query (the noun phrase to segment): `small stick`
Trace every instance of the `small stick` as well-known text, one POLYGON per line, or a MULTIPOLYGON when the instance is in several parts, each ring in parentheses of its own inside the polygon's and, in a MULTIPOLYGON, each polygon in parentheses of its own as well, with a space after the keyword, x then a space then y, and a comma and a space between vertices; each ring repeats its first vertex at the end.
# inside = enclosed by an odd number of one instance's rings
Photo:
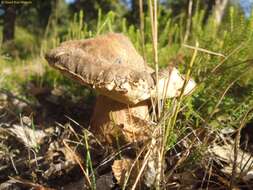
POLYGON ((220 53, 217 53, 206 49, 192 46, 185 44, 183 44, 184 47, 192 49, 197 49, 199 51, 214 55, 226 58, 226 56, 220 53))

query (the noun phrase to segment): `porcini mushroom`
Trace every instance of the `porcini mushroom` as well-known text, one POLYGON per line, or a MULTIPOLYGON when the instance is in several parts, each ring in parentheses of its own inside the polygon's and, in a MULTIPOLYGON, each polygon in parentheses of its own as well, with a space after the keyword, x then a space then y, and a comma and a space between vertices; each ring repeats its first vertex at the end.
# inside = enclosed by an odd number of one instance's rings
MULTIPOLYGON (((141 56, 137 52, 129 39, 121 34, 112 33, 89 39, 69 41, 63 43, 58 47, 46 54, 46 58, 50 65, 72 79, 79 82, 84 85, 96 90, 99 94, 97 98, 95 107, 91 121, 91 130, 98 139, 103 142, 113 143, 118 138, 127 142, 132 142, 138 139, 138 135, 146 134, 146 130, 142 129, 142 124, 135 125, 136 121, 147 122, 150 120, 148 107, 150 99, 156 95, 156 86, 154 77, 154 70, 146 64, 141 56)), ((160 96, 175 97, 179 94, 185 79, 181 76, 176 68, 172 68, 159 74, 158 88, 160 96)), ((192 79, 187 83, 184 94, 188 94, 194 88, 195 84, 192 79)))

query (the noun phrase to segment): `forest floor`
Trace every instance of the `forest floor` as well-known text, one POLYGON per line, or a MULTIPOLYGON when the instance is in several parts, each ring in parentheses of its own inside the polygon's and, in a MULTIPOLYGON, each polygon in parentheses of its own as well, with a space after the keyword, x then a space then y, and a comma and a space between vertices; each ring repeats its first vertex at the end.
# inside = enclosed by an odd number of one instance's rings
MULTIPOLYGON (((21 84, 22 92, 1 88, 0 95, 0 190, 15 189, 62 189, 66 190, 77 189, 88 189, 93 188, 99 190, 120 189, 114 176, 111 167, 113 163, 118 157, 115 152, 111 152, 110 147, 95 142, 92 134, 88 132, 89 122, 95 102, 95 95, 89 94, 89 99, 80 95, 73 95, 65 85, 54 86, 39 82, 29 74, 44 78, 45 68, 40 64, 34 64, 33 67, 28 66, 12 67, 5 67, 1 72, 7 75, 17 75, 27 78, 26 82, 21 84), (87 173, 93 186, 87 185, 87 173)), ((252 168, 253 160, 252 156, 253 142, 253 124, 249 123, 246 127, 237 130, 225 129, 218 132, 210 132, 207 128, 199 129, 191 129, 177 144, 173 149, 166 154, 165 179, 163 186, 169 189, 252 189, 252 168)))

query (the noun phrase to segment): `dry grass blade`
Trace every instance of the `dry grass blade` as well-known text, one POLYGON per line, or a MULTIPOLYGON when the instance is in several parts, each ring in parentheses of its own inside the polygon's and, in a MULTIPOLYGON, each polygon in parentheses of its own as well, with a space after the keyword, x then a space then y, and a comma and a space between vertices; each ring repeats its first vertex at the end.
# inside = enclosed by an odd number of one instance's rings
POLYGON ((146 59, 145 46, 145 42, 144 27, 145 27, 144 23, 144 19, 143 4, 143 0, 139 0, 139 13, 140 25, 140 29, 141 35, 142 55, 144 59, 145 64, 146 63, 146 59))
MULTIPOLYGON (((167 122, 168 123, 166 128, 163 133, 164 136, 163 137, 160 149, 159 159, 159 163, 161 163, 157 166, 161 166, 158 169, 157 183, 161 181, 160 177, 161 179, 162 168, 165 152, 167 147, 168 141, 173 131, 173 129, 175 125, 178 113, 180 109, 183 98, 184 91, 189 80, 190 80, 190 76, 194 61, 195 61, 197 53, 197 48, 195 48, 194 51, 192 58, 190 62, 189 67, 187 71, 185 79, 177 102, 175 102, 175 107, 172 111, 172 113, 167 122)), ((159 184, 156 184, 156 188, 159 189, 159 184)), ((196 47, 198 47, 198 43, 196 43, 196 47)), ((186 158, 187 156, 183 157, 186 158)), ((181 163, 180 161, 179 163, 181 163)))
POLYGON ((71 153, 75 160, 78 164, 80 167, 84 175, 89 187, 92 189, 93 189, 93 187, 89 177, 82 165, 81 159, 79 157, 70 147, 67 142, 67 139, 63 139, 63 143, 64 145, 70 153, 71 153))
POLYGON ((212 163, 213 165, 212 160, 213 159, 208 159, 208 163, 205 169, 205 171, 204 175, 202 179, 201 185, 201 189, 205 188, 204 187, 204 184, 206 181, 207 174, 209 174, 208 177, 207 185, 206 189, 208 189, 208 185, 210 181, 211 174, 212 168, 212 163))
POLYGON ((159 78, 158 71, 159 73, 158 56, 158 34, 157 11, 157 0, 149 0, 150 17, 151 19, 152 34, 152 38, 153 56, 155 65, 156 83, 156 93, 157 97, 156 97, 158 112, 158 118, 160 118, 161 112, 160 104, 159 102, 160 98, 159 97, 159 93, 158 84, 159 78))
MULTIPOLYGON (((196 43, 196 49, 195 47, 194 52, 188 68, 184 82, 182 89, 178 98, 178 102, 176 103, 176 107, 171 118, 171 126, 173 127, 175 124, 178 113, 182 102, 184 91, 187 84, 190 79, 190 76, 194 62, 196 58, 198 50, 197 49, 199 44, 198 43, 197 41, 196 43)), ((165 138, 169 137, 172 134, 169 134, 173 131, 171 129, 167 128, 166 131, 165 138)), ((166 140, 164 145, 168 144, 167 143, 166 140)))
POLYGON ((247 117, 249 114, 249 113, 253 111, 253 109, 251 109, 247 111, 243 119, 242 118, 241 124, 238 130, 235 138, 234 147, 234 160, 232 170, 230 185, 230 189, 233 189, 234 183, 236 172, 237 164, 238 154, 238 150, 240 145, 241 133, 242 128, 244 127, 246 123, 247 117))
POLYGON ((226 56, 220 53, 215 52, 202 48, 192 46, 185 44, 183 44, 184 47, 192 49, 196 49, 201 52, 208 53, 209 54, 218 56, 226 58, 226 56))
MULTIPOLYGON (((158 56, 158 30, 157 11, 157 0, 149 0, 149 5, 151 21, 152 33, 152 38, 153 56, 155 65, 156 89, 156 95, 155 102, 156 106, 152 103, 153 108, 157 106, 157 112, 158 110, 156 117, 155 117, 157 121, 160 119, 161 115, 161 109, 158 85, 159 78, 158 71, 159 73, 158 56)), ((157 172, 156 183, 156 188, 159 189, 159 184, 161 180, 161 172, 162 168, 163 154, 159 154, 159 160, 157 172)), ((147 164, 147 160, 144 160, 143 167, 145 162, 146 165, 147 164)), ((152 141, 155 141, 153 138, 152 141)))
POLYGON ((150 148, 145 155, 144 160, 141 167, 139 172, 133 185, 131 189, 131 190, 135 190, 137 186, 138 182, 139 182, 142 175, 147 164, 149 159, 148 159, 150 155, 152 148, 150 148))
MULTIPOLYGON (((131 165, 130 170, 129 168, 128 175, 126 177, 124 184, 122 188, 124 190, 127 188, 127 184, 130 178, 130 176, 132 172, 133 171, 135 166, 137 166, 138 162, 140 159, 140 158, 145 151, 147 150, 148 146, 144 147, 139 151, 139 152, 135 159, 131 165)), ((135 181, 137 185, 138 182, 139 181, 135 181)))

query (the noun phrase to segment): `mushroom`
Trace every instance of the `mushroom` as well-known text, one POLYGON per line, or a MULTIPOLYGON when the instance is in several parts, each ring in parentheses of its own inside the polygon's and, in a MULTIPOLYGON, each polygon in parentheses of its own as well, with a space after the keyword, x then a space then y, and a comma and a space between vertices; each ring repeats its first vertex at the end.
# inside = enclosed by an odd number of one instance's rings
MULTIPOLYGON (((106 142, 112 144, 117 140, 125 142, 136 142, 139 138, 147 137, 148 129, 146 126, 150 121, 149 111, 150 99, 157 94, 154 70, 146 64, 141 56, 137 52, 129 39, 122 34, 111 33, 88 39, 69 41, 63 43, 58 47, 46 54, 46 58, 50 65, 68 77, 84 85, 96 90, 99 94, 97 98, 96 103, 90 124, 91 130, 98 139, 102 142, 106 142)), ((181 76, 176 68, 172 67, 159 73, 158 92, 160 97, 174 97, 179 95, 184 82, 183 76, 181 76)), ((184 93, 185 95, 190 93, 195 86, 195 82, 191 79, 187 84, 184 93)))

